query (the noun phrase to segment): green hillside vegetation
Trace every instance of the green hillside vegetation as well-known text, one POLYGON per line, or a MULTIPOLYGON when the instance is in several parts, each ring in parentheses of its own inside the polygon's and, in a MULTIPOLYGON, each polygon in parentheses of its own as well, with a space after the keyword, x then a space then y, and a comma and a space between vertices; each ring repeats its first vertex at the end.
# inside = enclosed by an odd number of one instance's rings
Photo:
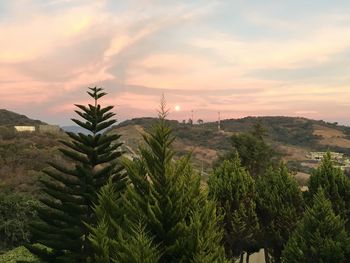
MULTIPOLYGON (((264 139, 287 163, 290 169, 307 173, 311 173, 311 168, 306 166, 301 166, 301 160, 306 160, 306 153, 312 151, 327 151, 327 150, 340 152, 350 155, 350 127, 338 125, 333 123, 296 117, 286 117, 277 116, 273 117, 248 117, 240 119, 230 119, 221 121, 222 130, 218 132, 216 122, 211 122, 192 125, 187 123, 185 124, 174 120, 168 121, 176 138, 174 147, 177 151, 177 157, 193 151, 193 158, 195 167, 209 172, 213 163, 221 156, 226 155, 232 148, 231 136, 235 134, 244 134, 250 132, 256 124, 260 124, 267 130, 264 139), (324 142, 323 137, 316 132, 316 128, 321 129, 328 130, 335 135, 332 140, 324 142)), ((136 150, 142 139, 139 131, 146 131, 158 120, 155 118, 136 118, 120 123, 111 130, 122 134, 123 140, 131 147, 136 150)))
MULTIPOLYGON (((306 159, 305 154, 294 160, 295 156, 289 156, 283 147, 287 146, 292 149, 304 149, 304 152, 333 150, 350 154, 350 149, 347 144, 343 146, 322 144, 322 137, 314 134, 315 125, 343 133, 345 140, 350 137, 350 127, 336 125, 336 124, 302 118, 286 117, 248 117, 239 119, 222 120, 222 132, 217 132, 217 122, 212 122, 194 125, 184 124, 174 120, 167 121, 171 128, 176 139, 174 143, 175 157, 179 158, 185 154, 192 152, 193 161, 196 169, 210 172, 213 163, 215 163, 219 156, 223 156, 232 149, 232 142, 231 138, 233 134, 244 133, 251 130, 257 123, 261 123, 266 130, 265 141, 288 161, 288 167, 294 171, 311 173, 311 167, 301 166, 301 159, 306 159)), ((16 133, 11 125, 18 124, 29 125, 42 124, 42 122, 30 119, 22 115, 0 109, 0 123, 7 126, 0 126, 0 186, 4 184, 25 192, 35 192, 36 181, 42 169, 47 167, 47 161, 62 160, 62 156, 57 153, 58 139, 66 138, 64 133, 56 134, 22 133, 16 133)), ((137 118, 120 123, 113 127, 110 132, 120 133, 123 141, 136 152, 139 145, 142 141, 141 131, 148 131, 157 122, 157 118, 137 118)))
MULTIPOLYGON (((245 133, 251 131, 258 122, 266 129, 266 136, 270 143, 280 145, 289 145, 305 147, 315 150, 339 149, 345 152, 349 150, 347 147, 338 147, 330 145, 326 146, 320 144, 321 136, 314 134, 314 125, 318 125, 340 131, 344 133, 345 138, 350 138, 350 127, 314 120, 304 118, 275 116, 276 117, 247 117, 239 119, 229 119, 221 121, 222 134, 217 132, 217 122, 210 122, 199 125, 184 124, 174 120, 169 121, 170 125, 173 129, 174 133, 179 139, 189 141, 194 146, 204 146, 219 150, 225 150, 229 149, 227 136, 228 138, 234 133, 245 133)), ((157 118, 137 118, 120 123, 113 128, 117 130, 123 127, 130 127, 134 125, 142 126, 146 130, 156 122, 157 118)))

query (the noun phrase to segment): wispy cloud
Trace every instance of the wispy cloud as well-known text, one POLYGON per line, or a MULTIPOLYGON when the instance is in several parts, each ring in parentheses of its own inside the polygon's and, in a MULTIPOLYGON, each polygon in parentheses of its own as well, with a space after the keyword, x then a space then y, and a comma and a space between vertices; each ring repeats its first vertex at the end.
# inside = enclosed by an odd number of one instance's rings
POLYGON ((302 10, 300 1, 279 2, 267 0, 263 4, 258 1, 167 1, 147 0, 138 1, 86 0, 64 0, 40 1, 19 0, 1 3, 0 11, 4 14, 0 20, 0 95, 2 107, 22 112, 49 122, 67 123, 72 111, 72 103, 87 102, 83 94, 87 86, 104 86, 111 95, 105 102, 120 105, 116 108, 121 119, 151 114, 156 115, 155 110, 162 92, 166 94, 170 107, 180 104, 183 111, 171 113, 174 118, 187 119, 191 110, 195 110, 197 118, 216 119, 217 111, 221 111, 226 118, 250 115, 301 115, 320 119, 325 118, 350 123, 346 113, 350 111, 349 98, 350 40, 346 36, 350 35, 350 14, 346 11, 349 4, 323 1, 317 4, 308 3, 302 10))

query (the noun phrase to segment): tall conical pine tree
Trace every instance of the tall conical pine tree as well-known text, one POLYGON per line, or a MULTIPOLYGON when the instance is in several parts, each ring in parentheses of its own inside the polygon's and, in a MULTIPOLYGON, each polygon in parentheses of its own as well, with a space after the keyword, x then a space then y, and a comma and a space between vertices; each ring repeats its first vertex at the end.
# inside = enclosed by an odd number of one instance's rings
POLYGON ((259 177, 256 182, 257 196, 256 205, 257 203, 257 213, 261 227, 262 235, 262 245, 265 249, 265 258, 267 262, 271 254, 274 262, 280 262, 282 251, 291 234, 294 230, 298 221, 302 216, 304 209, 304 203, 301 191, 295 179, 290 174, 285 164, 281 163, 279 169, 269 169, 264 176, 259 177))
POLYGON ((154 242, 159 248, 161 255, 159 262, 165 263, 180 262, 211 262, 224 262, 223 250, 220 245, 221 233, 216 224, 217 219, 214 207, 208 207, 201 191, 199 174, 195 174, 191 166, 189 157, 183 158, 177 161, 173 159, 174 153, 171 147, 174 138, 171 134, 171 130, 166 120, 167 112, 164 98, 163 98, 158 122, 148 134, 144 134, 145 146, 140 147, 140 159, 128 162, 126 166, 131 183, 128 193, 129 200, 126 200, 130 215, 136 220, 142 219, 146 229, 154 240, 154 242))
POLYGON ((238 154, 237 152, 231 160, 226 160, 221 163, 220 166, 215 168, 208 182, 210 195, 216 202, 219 210, 224 216, 223 224, 224 232, 224 244, 227 257, 232 258, 239 257, 245 252, 249 253, 252 246, 257 243, 257 237, 260 229, 257 215, 255 210, 256 206, 255 201, 255 184, 253 179, 245 169, 241 165, 238 154))
POLYGON ((141 222, 135 223, 129 221, 124 217, 123 200, 121 197, 121 192, 117 190, 114 184, 111 181, 103 187, 98 195, 98 201, 94 209, 97 219, 97 225, 90 228, 91 233, 89 237, 94 251, 94 263, 110 263, 114 262, 123 263, 157 263, 159 259, 160 254, 156 246, 152 243, 152 239, 147 234, 141 222))
POLYGON ((97 200, 97 192, 111 177, 118 187, 122 189, 125 185, 125 177, 121 171, 121 166, 118 160, 122 153, 118 148, 122 145, 118 141, 120 136, 116 134, 111 135, 103 132, 117 121, 111 118, 116 114, 111 112, 114 106, 101 107, 98 100, 107 94, 101 88, 91 88, 88 92, 94 103, 87 106, 75 105, 79 110, 74 111, 84 120, 72 119, 75 123, 89 132, 89 134, 66 132, 70 139, 60 142, 65 146, 59 149, 73 164, 70 168, 57 163, 50 163, 51 169, 45 170, 46 179, 42 180, 43 190, 47 195, 40 200, 43 205, 38 211, 40 221, 31 224, 34 245, 28 246, 29 250, 46 262, 89 262, 92 252, 91 245, 88 239, 89 231, 88 225, 93 225, 96 220, 94 214, 93 205, 97 200))
POLYGON ((307 201, 310 203, 313 199, 313 197, 317 192, 319 187, 322 187, 327 198, 332 202, 333 210, 336 214, 341 216, 346 222, 346 227, 349 234, 350 232, 350 179, 344 175, 343 171, 338 167, 335 166, 332 159, 331 153, 327 152, 324 157, 320 165, 317 169, 313 171, 308 183, 308 187, 309 191, 305 193, 307 201))
POLYGON ((287 243, 283 252, 283 257, 282 261, 286 263, 304 263, 313 262, 342 263, 349 262, 350 258, 350 239, 345 229, 345 225, 344 220, 338 215, 334 214, 331 203, 326 197, 322 188, 319 188, 313 198, 311 206, 306 211, 304 216, 291 236, 287 243))

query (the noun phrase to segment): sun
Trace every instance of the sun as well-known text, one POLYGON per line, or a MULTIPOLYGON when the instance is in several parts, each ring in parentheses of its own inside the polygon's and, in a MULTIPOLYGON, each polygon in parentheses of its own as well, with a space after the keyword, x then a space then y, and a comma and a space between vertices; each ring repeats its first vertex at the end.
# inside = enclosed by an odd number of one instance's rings
POLYGON ((180 111, 180 109, 181 109, 179 105, 177 105, 174 107, 175 111, 180 111))

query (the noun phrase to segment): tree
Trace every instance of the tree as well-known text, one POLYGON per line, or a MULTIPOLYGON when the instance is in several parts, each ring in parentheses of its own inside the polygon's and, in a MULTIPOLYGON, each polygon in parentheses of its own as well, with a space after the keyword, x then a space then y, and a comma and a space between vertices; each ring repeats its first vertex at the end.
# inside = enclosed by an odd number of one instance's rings
POLYGON ((289 173, 285 164, 281 163, 280 167, 277 169, 270 168, 265 175, 258 178, 256 182, 257 196, 256 202, 257 206, 257 212, 262 232, 262 242, 265 249, 265 253, 267 261, 269 253, 271 254, 275 262, 280 262, 281 254, 284 247, 290 235, 296 227, 296 224, 301 217, 303 212, 303 201, 302 194, 296 181, 289 173))
POLYGON ((36 209, 38 205, 38 201, 33 198, 29 196, 11 191, 5 187, 1 187, 0 190, 0 252, 8 250, 19 246, 23 244, 28 242, 30 238, 30 233, 28 224, 32 221, 36 219, 36 209))
POLYGON ((254 124, 253 129, 251 133, 253 136, 261 140, 263 140, 264 136, 266 136, 266 132, 267 132, 266 130, 261 123, 262 122, 256 122, 258 123, 254 124))
POLYGON ((161 105, 161 109, 159 113, 159 122, 155 125, 150 133, 143 135, 145 145, 140 147, 140 158, 133 161, 126 161, 125 165, 131 182, 125 202, 129 210, 128 214, 135 223, 141 219, 147 232, 151 236, 161 252, 160 262, 200 262, 220 262, 224 261, 224 252, 220 244, 222 234, 217 225, 218 220, 214 204, 206 200, 206 196, 201 190, 200 176, 194 172, 190 164, 190 156, 173 161, 174 152, 170 146, 174 140, 165 118, 167 114, 165 100, 163 99, 161 105))
POLYGON ((231 139, 232 145, 234 149, 227 155, 221 159, 228 159, 233 158, 236 152, 238 152, 243 166, 246 167, 250 174, 254 177, 262 175, 270 165, 274 164, 278 156, 276 152, 264 141, 265 131, 261 124, 258 124, 254 126, 252 131, 248 133, 237 134, 233 135, 231 139))
POLYGON ((307 199, 310 203, 312 201, 313 197, 317 192, 319 187, 322 187, 327 198, 331 201, 333 209, 336 214, 341 216, 343 219, 347 220, 346 224, 348 232, 350 233, 350 179, 345 176, 343 172, 340 168, 334 166, 330 152, 327 152, 324 157, 320 165, 317 169, 313 171, 308 183, 309 190, 306 194, 307 199))
POLYGON ((89 237, 94 251, 94 262, 99 263, 109 263, 113 262, 126 263, 155 263, 159 261, 160 253, 150 237, 146 233, 144 228, 141 223, 134 224, 125 218, 125 210, 123 206, 123 200, 120 193, 112 182, 110 182, 102 188, 98 196, 98 201, 94 209, 95 214, 97 218, 97 225, 90 228, 91 233, 89 237))
POLYGON ((210 196, 216 201, 219 210, 223 214, 224 244, 227 257, 232 258, 240 256, 242 259, 244 251, 249 253, 252 247, 256 242, 256 238, 259 232, 259 225, 257 216, 255 210, 255 186, 253 178, 245 170, 241 165, 238 154, 236 154, 233 160, 225 160, 219 167, 215 168, 213 173, 209 178, 208 184, 210 196))
POLYGON ((201 125, 205 122, 201 119, 198 119, 197 121, 198 125, 201 125))
POLYGON ((311 207, 307 208, 304 216, 289 240, 283 252, 283 262, 289 263, 318 262, 335 262, 333 263, 349 262, 350 258, 350 239, 345 229, 345 223, 340 216, 336 216, 332 208, 331 202, 327 199, 323 190, 319 188, 318 192, 314 195, 311 207))
POLYGON ((103 107, 99 104, 99 99, 105 95, 102 88, 90 88, 88 93, 93 99, 94 104, 86 106, 76 105, 80 110, 74 111, 84 120, 72 119, 75 123, 88 131, 89 135, 69 133, 70 141, 60 141, 64 146, 60 150, 66 157, 70 159, 73 165, 69 167, 56 163, 50 163, 51 169, 43 171, 47 176, 46 180, 42 180, 43 190, 47 195, 41 199, 43 206, 37 210, 40 221, 31 224, 34 242, 43 246, 32 245, 27 247, 31 252, 48 262, 87 262, 92 255, 91 245, 88 239, 89 231, 88 225, 93 225, 96 220, 93 209, 93 205, 97 200, 97 194, 100 188, 111 178, 119 184, 118 188, 123 188, 125 179, 118 161, 122 153, 118 150, 121 145, 118 141, 120 136, 116 134, 110 135, 102 132, 117 121, 111 118, 116 114, 111 112, 113 106, 103 107))

